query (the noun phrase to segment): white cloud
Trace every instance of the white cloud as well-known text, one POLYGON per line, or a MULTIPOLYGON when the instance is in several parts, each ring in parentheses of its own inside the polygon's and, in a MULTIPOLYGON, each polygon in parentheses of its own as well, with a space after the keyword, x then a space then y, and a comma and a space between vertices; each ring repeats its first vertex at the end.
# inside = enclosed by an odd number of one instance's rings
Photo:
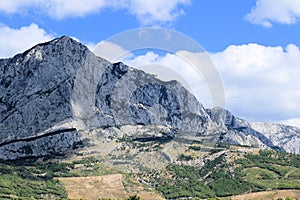
POLYGON ((83 0, 85 1, 79 0, 50 0, 46 1, 40 0, 10 0, 8 1, 0 1, 0 11, 10 14, 19 13, 24 13, 29 10, 32 12, 37 11, 41 12, 46 14, 52 18, 57 19, 63 19, 69 17, 83 17, 89 14, 93 13, 97 13, 107 9, 117 10, 122 9, 128 10, 130 14, 136 16, 139 21, 144 25, 151 25, 156 24, 173 22, 178 16, 184 14, 184 10, 180 6, 189 4, 191 0, 170 0, 166 1, 156 0, 83 0))
POLYGON ((265 27, 271 27, 273 23, 288 24, 293 24, 297 22, 300 18, 300 1, 298 0, 257 0, 256 2, 256 6, 252 8, 251 12, 246 16, 246 19, 250 22, 254 24, 257 24, 262 25, 265 27))
POLYGON ((88 46, 91 51, 98 56, 103 58, 111 62, 115 62, 118 61, 119 58, 124 57, 132 56, 132 54, 124 49, 120 46, 116 44, 112 43, 108 41, 102 41, 97 44, 89 44, 88 46))
POLYGON ((25 26, 18 29, 14 29, 4 25, 0 26, 0 58, 6 57, 10 57, 18 53, 20 53, 30 48, 38 43, 44 42, 48 41, 53 38, 53 36, 47 33, 37 25, 33 23, 28 26, 25 26))
MULTIPOLYGON (((43 10, 44 11, 51 17, 55 19, 62 19, 68 17, 82 17, 88 14, 92 13, 96 13, 102 11, 103 9, 110 8, 121 8, 124 6, 122 1, 110 0, 112 1, 106 0, 83 0, 85 1, 79 0, 63 0, 65 1, 57 0, 48 0, 47 3, 41 4, 39 4, 38 8, 43 10)), ((43 2, 45 1, 40 1, 43 2)))
POLYGON ((217 67, 224 81, 227 107, 236 114, 243 116, 251 120, 269 120, 267 121, 281 120, 289 118, 296 118, 300 117, 300 83, 299 79, 300 71, 300 52, 298 47, 292 44, 288 45, 286 48, 278 47, 268 47, 255 44, 250 44, 246 45, 235 45, 229 46, 225 51, 218 53, 210 54, 217 67))
MULTIPOLYGON (((10 14, 25 12, 31 9, 35 9, 43 12, 53 18, 58 19, 62 19, 66 17, 81 17, 86 15, 90 13, 97 12, 108 7, 120 7, 124 1, 118 1, 114 0, 110 1, 100 0, 84 0, 86 1, 78 0, 50 0, 46 1, 40 0, 12 0, 8 1, 0 1, 0 11, 10 14)), ((30 10, 33 11, 35 10, 30 10)))
POLYGON ((17 0, 3 1, 4 0, 0 1, 0 11, 10 14, 16 13, 19 12, 23 12, 25 8, 36 6, 38 6, 39 2, 38 0, 17 0))
POLYGON ((184 14, 184 10, 180 8, 179 7, 180 4, 185 5, 189 4, 191 0, 169 0, 165 1, 159 0, 132 0, 131 2, 130 0, 129 8, 130 12, 136 16, 142 24, 149 25, 150 25, 162 22, 170 22, 174 21, 177 17, 183 14, 184 14))

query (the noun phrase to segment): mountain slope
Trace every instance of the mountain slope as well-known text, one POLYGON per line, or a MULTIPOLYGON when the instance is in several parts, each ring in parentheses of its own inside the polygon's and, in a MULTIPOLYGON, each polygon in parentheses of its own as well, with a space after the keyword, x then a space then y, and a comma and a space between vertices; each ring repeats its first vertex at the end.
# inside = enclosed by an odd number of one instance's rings
POLYGON ((273 144, 276 145, 281 146, 284 151, 296 154, 300 154, 300 129, 296 127, 288 126, 279 124, 271 123, 257 122, 253 122, 249 124, 251 125, 251 127, 257 131, 262 133, 268 138, 273 141, 273 144))
POLYGON ((172 138, 174 129, 180 129, 186 131, 191 131, 191 124, 196 126, 194 131, 204 130, 206 126, 198 126, 208 123, 206 112, 200 103, 186 90, 178 83, 174 81, 165 83, 141 71, 134 70, 120 63, 112 64, 95 56, 83 45, 67 37, 63 37, 46 43, 37 45, 29 50, 10 59, 4 59, 0 61, 1 70, 0 89, 1 93, 0 100, 1 115, 0 122, 0 159, 14 159, 20 157, 42 156, 49 154, 62 154, 75 147, 85 137, 79 134, 79 129, 87 130, 95 128, 129 124, 140 124, 145 125, 158 123, 170 127, 169 134, 172 138), (122 78, 122 83, 118 83, 114 99, 109 99, 116 83, 122 78), (129 98, 130 104, 129 108, 123 106, 129 98), (151 116, 147 112, 151 107, 151 116), (179 90, 180 94, 173 94, 179 90), (89 112, 94 109, 97 112, 89 112), (159 105, 156 109, 154 105, 159 105))
POLYGON ((215 108, 211 109, 206 109, 210 115, 211 119, 226 130, 226 133, 221 136, 221 142, 224 143, 236 145, 251 146, 263 148, 270 147, 273 149, 287 152, 296 154, 300 154, 300 129, 296 127, 288 126, 279 124, 262 122, 251 122, 249 123, 244 120, 237 117, 228 111, 221 108, 215 108))
MULTIPOLYGON (((289 135, 281 134, 280 139, 274 134, 269 134, 268 128, 260 131, 253 129, 249 123, 236 117, 229 112, 221 108, 205 109, 197 99, 177 81, 164 82, 145 72, 131 68, 121 63, 111 63, 94 55, 83 45, 67 37, 62 37, 46 43, 39 44, 28 50, 9 59, 0 59, 0 159, 12 159, 53 155, 64 155, 79 147, 97 145, 102 140, 129 138, 146 142, 166 139, 170 142, 174 141, 191 144, 195 141, 213 143, 221 142, 238 145, 256 146, 262 148, 270 148, 299 154, 299 130, 289 127, 282 128, 283 133, 292 131, 294 136, 293 142, 287 143, 289 135), (291 147, 287 148, 288 143, 291 147)), ((169 160, 177 160, 178 158, 164 150, 163 155, 169 160)))
POLYGON ((51 153, 60 153, 74 146, 79 140, 77 131, 71 127, 61 130, 52 130, 53 127, 62 121, 72 118, 73 114, 70 102, 70 98, 76 72, 82 64, 84 59, 89 52, 86 47, 66 37, 37 45, 23 53, 9 59, 0 60, 0 114, 0 153, 2 159, 12 159, 20 157, 44 155, 51 153))

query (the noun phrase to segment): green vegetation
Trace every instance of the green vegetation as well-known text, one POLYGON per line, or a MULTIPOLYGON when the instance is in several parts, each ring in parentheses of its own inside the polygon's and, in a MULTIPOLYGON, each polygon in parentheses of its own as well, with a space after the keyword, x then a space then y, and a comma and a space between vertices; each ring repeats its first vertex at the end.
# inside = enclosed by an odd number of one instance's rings
MULTIPOLYGON (((221 154, 215 154, 217 157, 206 159, 205 165, 200 168, 198 167, 175 164, 167 165, 166 169, 153 171, 149 169, 143 173, 130 175, 136 177, 131 180, 143 179, 148 185, 146 187, 152 186, 166 198, 171 199, 187 197, 216 199, 245 193, 279 189, 300 189, 300 156, 281 152, 277 152, 269 150, 259 151, 259 153, 244 153, 234 150, 228 150, 221 154)), ((16 161, 12 162, 0 161, 0 199, 67 199, 66 191, 55 177, 70 177, 97 176, 121 173, 118 170, 106 167, 98 160, 92 157, 70 162, 54 161, 16 161)), ((130 196, 127 200, 139 200, 139 196, 130 196)), ((182 160, 191 160, 194 158, 181 155, 182 160)), ((130 184, 130 178, 125 178, 123 185, 130 184)), ((220 152, 218 148, 217 150, 209 155, 220 152)), ((129 175, 123 173, 125 177, 129 177, 129 175)))
POLYGON ((212 161, 207 162, 201 169, 192 166, 174 165, 168 165, 165 177, 153 178, 152 181, 155 185, 155 188, 163 194, 165 198, 169 199, 185 197, 193 197, 206 198, 223 197, 246 193, 247 192, 253 192, 280 189, 300 189, 300 156, 279 152, 263 150, 256 155, 252 154, 248 154, 243 158, 237 159, 229 162, 225 153, 212 161))
POLYGON ((9 199, 27 199, 31 198, 38 199, 67 199, 67 193, 59 182, 55 177, 75 177, 90 176, 105 175, 114 173, 117 170, 110 169, 101 165, 95 158, 89 157, 91 158, 85 158, 81 160, 68 163, 55 161, 47 162, 40 162, 21 160, 12 162, 6 161, 0 161, 0 198, 9 199))
POLYGON ((171 177, 170 179, 166 179, 162 178, 156 179, 156 189, 161 192, 162 192, 164 196, 168 199, 184 197, 202 197, 206 198, 208 197, 215 196, 215 194, 209 187, 202 183, 201 178, 199 172, 195 167, 175 165, 170 165, 166 168, 168 172, 171 177))
POLYGON ((129 196, 126 200, 141 200, 139 196, 135 195, 131 195, 133 196, 129 196))
POLYGON ((173 165, 169 165, 167 168, 168 173, 170 174, 172 178, 168 180, 160 179, 155 181, 160 184, 157 184, 156 189, 163 193, 164 196, 168 199, 184 197, 194 197, 205 198, 221 196, 226 196, 243 193, 252 189, 239 177, 233 177, 226 169, 226 163, 223 155, 208 163, 200 170, 195 167, 189 166, 173 165))
POLYGON ((250 184, 257 188, 256 191, 260 191, 276 189, 300 189, 300 181, 299 183, 300 175, 300 156, 296 155, 279 152, 269 151, 260 151, 258 155, 246 155, 246 158, 237 160, 236 163, 240 165, 236 171, 240 173, 245 174, 244 179, 250 184))
POLYGON ((45 169, 41 169, 41 165, 29 165, 27 162, 22 165, 20 163, 0 162, 0 199, 30 199, 28 198, 36 199, 66 199, 67 195, 65 191, 57 180, 53 179, 53 175, 56 173, 51 170, 45 169))

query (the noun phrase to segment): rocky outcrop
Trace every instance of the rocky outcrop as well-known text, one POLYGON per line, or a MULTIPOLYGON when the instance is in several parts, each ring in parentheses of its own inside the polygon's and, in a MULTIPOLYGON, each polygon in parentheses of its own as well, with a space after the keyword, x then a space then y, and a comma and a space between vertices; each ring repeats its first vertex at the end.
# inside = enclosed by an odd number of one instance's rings
POLYGON ((54 134, 50 135, 44 132, 61 122, 73 118, 73 113, 71 103, 71 96, 76 72, 80 67, 89 53, 88 49, 84 46, 67 37, 63 37, 46 43, 37 45, 23 53, 9 59, 4 59, 0 60, 0 158, 6 159, 8 158, 12 159, 21 157, 45 155, 53 152, 60 153, 67 147, 72 146, 77 140, 77 130, 67 131, 59 131, 54 134))
POLYGON ((0 150, 1 159, 10 159, 27 158, 45 156, 63 156, 67 153, 72 151, 72 150, 82 146, 82 142, 76 129, 70 129, 58 130, 47 134, 36 137, 23 137, 25 138, 9 141, 11 142, 2 143, 0 150))
POLYGON ((249 123, 244 120, 237 117, 228 111, 222 108, 214 108, 212 109, 207 109, 211 119, 220 126, 223 133, 220 138, 220 142, 228 144, 240 145, 247 146, 251 146, 263 148, 271 148, 277 150, 283 151, 296 154, 300 154, 300 129, 295 127, 272 123, 258 122, 253 122, 249 123))
POLYGON ((101 78, 97 87, 96 98, 96 107, 101 111, 97 113, 101 126, 144 125, 164 125, 178 131, 191 132, 205 132, 205 124, 211 122, 208 115, 203 107, 191 93, 183 87, 176 81, 163 82, 153 76, 142 71, 130 68, 122 63, 116 63, 107 67, 101 78))
POLYGON ((265 135, 268 139, 272 141, 274 145, 276 145, 280 147, 285 151, 290 153, 299 154, 300 154, 300 129, 295 127, 278 124, 273 123, 259 122, 252 122, 250 124, 253 129, 265 135))

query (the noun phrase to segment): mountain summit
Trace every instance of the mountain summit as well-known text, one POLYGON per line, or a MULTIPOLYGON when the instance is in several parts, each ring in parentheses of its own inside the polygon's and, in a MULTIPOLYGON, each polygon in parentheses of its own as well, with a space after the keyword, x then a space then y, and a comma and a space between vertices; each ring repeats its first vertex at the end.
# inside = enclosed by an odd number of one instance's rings
MULTIPOLYGON (((164 82, 151 75, 120 63, 110 63, 104 59, 97 57, 83 45, 66 36, 45 43, 39 44, 28 50, 11 58, 0 60, 0 159, 13 159, 54 155, 64 155, 80 147, 95 145, 99 138, 113 139, 130 138, 134 140, 146 141, 183 139, 193 141, 199 138, 211 138, 213 142, 268 148, 300 154, 300 130, 294 127, 264 123, 249 123, 233 115, 228 111, 222 108, 205 109, 197 99, 177 81, 164 82)), ((171 155, 165 155, 172 160, 171 155)))

